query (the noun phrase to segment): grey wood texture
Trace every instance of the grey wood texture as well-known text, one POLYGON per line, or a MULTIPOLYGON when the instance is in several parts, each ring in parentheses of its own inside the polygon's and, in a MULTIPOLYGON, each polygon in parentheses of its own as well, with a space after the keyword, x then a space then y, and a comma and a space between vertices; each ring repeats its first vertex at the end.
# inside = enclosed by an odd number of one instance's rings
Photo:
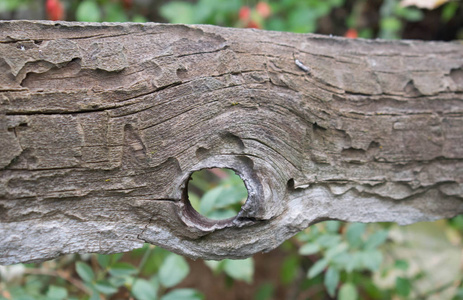
POLYGON ((356 40, 326 36, 216 27, 156 24, 103 24, 33 21, 2 21, 0 27, 0 264, 46 260, 63 254, 88 252, 109 253, 128 251, 149 242, 190 257, 207 259, 242 258, 261 251, 269 251, 299 231, 316 222, 331 219, 356 222, 397 222, 401 224, 452 217, 463 212, 463 44, 457 43, 406 41, 356 40), (186 184, 192 171, 212 167, 233 168, 245 182, 250 197, 236 218, 223 221, 206 220, 192 209, 186 195, 186 184))

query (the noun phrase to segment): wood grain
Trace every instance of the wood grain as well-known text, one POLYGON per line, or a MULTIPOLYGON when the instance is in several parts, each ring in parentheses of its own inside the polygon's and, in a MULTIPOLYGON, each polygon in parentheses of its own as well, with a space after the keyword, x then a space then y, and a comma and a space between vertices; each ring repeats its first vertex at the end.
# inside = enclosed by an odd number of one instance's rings
POLYGON ((309 225, 328 219, 362 222, 397 222, 401 224, 452 217, 463 212, 463 45, 459 43, 369 40, 218 27, 156 24, 78 23, 31 21, 1 21, 0 26, 0 234, 0 264, 46 260, 68 253, 87 252, 110 253, 128 251, 148 242, 190 257, 207 259, 242 258, 257 252, 270 250, 309 225), (245 182, 250 197, 236 218, 222 221, 207 220, 192 209, 186 195, 187 180, 193 171, 211 167, 227 167, 235 170, 245 182))

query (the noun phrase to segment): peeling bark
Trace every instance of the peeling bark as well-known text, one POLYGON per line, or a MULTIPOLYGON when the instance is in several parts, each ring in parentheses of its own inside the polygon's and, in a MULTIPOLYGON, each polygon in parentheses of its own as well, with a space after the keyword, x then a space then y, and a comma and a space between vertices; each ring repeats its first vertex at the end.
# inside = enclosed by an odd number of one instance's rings
POLYGON ((260 251, 268 251, 307 226, 326 219, 363 222, 397 222, 401 224, 451 217, 463 212, 463 44, 454 43, 407 41, 353 40, 336 37, 202 26, 151 24, 95 24, 25 21, 0 22, 0 258, 0 264, 45 260, 67 253, 87 252, 110 253, 128 251, 148 242, 187 256, 209 259, 242 258, 260 251), (223 221, 211 221, 199 215, 191 208, 186 195, 186 186, 191 172, 209 167, 227 167, 235 170, 245 182, 250 196, 237 217, 223 221))

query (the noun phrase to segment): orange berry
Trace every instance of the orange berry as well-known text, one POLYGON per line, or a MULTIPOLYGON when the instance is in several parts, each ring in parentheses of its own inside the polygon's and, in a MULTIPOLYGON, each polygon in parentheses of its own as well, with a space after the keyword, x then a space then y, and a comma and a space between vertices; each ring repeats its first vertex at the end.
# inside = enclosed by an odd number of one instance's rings
POLYGON ((266 18, 270 16, 271 14, 271 8, 267 2, 259 1, 256 6, 256 11, 257 9, 258 14, 264 18, 266 18))
POLYGON ((245 21, 249 20, 250 16, 251 10, 248 6, 244 6, 240 8, 239 13, 239 19, 245 21))
POLYGON ((358 33, 356 29, 351 29, 353 28, 349 29, 348 29, 344 35, 345 37, 350 38, 356 38, 358 37, 358 33))
POLYGON ((64 18, 64 9, 63 4, 59 1, 61 0, 47 0, 46 3, 46 11, 48 18, 49 19, 54 21, 61 20, 64 18))

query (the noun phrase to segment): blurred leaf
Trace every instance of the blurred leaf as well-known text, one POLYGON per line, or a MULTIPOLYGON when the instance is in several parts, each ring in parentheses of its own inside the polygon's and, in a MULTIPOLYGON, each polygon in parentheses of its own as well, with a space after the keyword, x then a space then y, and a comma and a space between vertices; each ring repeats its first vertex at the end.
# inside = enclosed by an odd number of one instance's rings
POLYGON ((301 33, 308 33, 316 31, 316 17, 313 10, 309 8, 306 9, 299 9, 291 11, 289 17, 289 29, 294 32, 301 33))
POLYGON ((143 267, 143 274, 148 275, 150 275, 158 272, 160 267, 164 262, 166 257, 171 254, 170 252, 164 249, 159 247, 155 247, 153 251, 150 254, 143 267))
POLYGON ((326 221, 322 223, 324 223, 327 231, 331 233, 338 233, 339 230, 341 226, 341 222, 339 221, 326 221))
POLYGON ((141 23, 149 22, 147 21, 149 20, 145 17, 141 15, 137 15, 139 14, 135 15, 132 19, 132 22, 141 23))
POLYGON ((157 299, 158 286, 151 282, 144 279, 136 279, 131 291, 132 295, 138 300, 153 300, 157 299))
POLYGON ((315 242, 324 248, 330 248, 334 247, 339 244, 341 240, 341 236, 332 234, 323 234, 318 237, 315 242))
POLYGON ((234 279, 238 280, 242 280, 248 283, 252 282, 254 270, 254 262, 252 258, 248 258, 243 260, 234 260, 228 259, 224 260, 224 269, 225 273, 234 279))
POLYGON ((327 290, 329 295, 332 297, 334 297, 336 293, 336 289, 339 282, 340 276, 340 274, 338 270, 330 266, 325 274, 324 280, 324 284, 327 290))
POLYGON ((392 31, 397 31, 401 29, 402 28, 402 24, 399 19, 398 19, 394 17, 387 17, 389 18, 385 18, 381 19, 380 24, 381 28, 385 30, 392 31))
POLYGON ((356 287, 351 283, 344 283, 341 287, 338 294, 338 300, 357 300, 358 298, 358 293, 356 287))
POLYGON ((310 279, 316 276, 322 272, 328 265, 328 261, 325 259, 320 259, 310 268, 307 275, 309 279, 310 279))
POLYGON ((348 247, 347 243, 343 242, 327 250, 325 254, 324 255, 325 258, 330 261, 332 259, 338 255, 344 252, 348 249, 348 247))
POLYGON ((173 2, 168 2, 160 8, 160 12, 161 16, 168 20, 171 23, 179 23, 190 24, 194 23, 195 18, 195 14, 194 7, 192 3, 177 1, 171 1, 173 2))
POLYGON ((397 259, 399 260, 396 260, 394 264, 395 268, 399 269, 400 270, 407 270, 409 266, 408 262, 405 260, 397 259))
POLYGON ((276 31, 285 31, 286 29, 286 24, 282 18, 278 17, 273 17, 268 21, 268 25, 266 29, 276 31))
POLYGON ((349 272, 352 271, 351 267, 349 267, 351 260, 352 262, 352 257, 351 253, 344 251, 345 252, 338 253, 333 257, 330 259, 330 263, 331 265, 335 265, 339 267, 339 269, 345 270, 349 272))
POLYGON ((200 293, 197 291, 193 289, 189 289, 183 288, 185 289, 176 289, 170 292, 162 297, 161 300, 203 300, 204 296, 200 293))
POLYGON ((363 244, 363 240, 362 237, 365 232, 366 226, 366 224, 362 223, 352 223, 348 225, 346 232, 346 238, 352 248, 359 248, 363 244))
POLYGON ((112 286, 116 287, 120 287, 126 284, 127 282, 126 278, 122 277, 113 277, 111 276, 108 280, 112 286))
POLYGON ((211 212, 207 214, 207 217, 214 220, 222 220, 231 218, 236 216, 237 214, 238 213, 231 209, 222 209, 218 210, 214 210, 211 212))
POLYGON ((170 254, 165 260, 161 266, 159 272, 159 279, 161 284, 165 287, 172 287, 176 285, 182 281, 188 274, 190 270, 189 266, 185 259, 178 255, 174 254, 170 254))
POLYGON ((454 17, 456 12, 457 12, 459 5, 457 2, 448 2, 444 7, 442 11, 441 18, 444 22, 448 22, 449 21, 454 17))
POLYGON ((404 297, 408 297, 411 291, 411 284, 409 280, 405 278, 401 277, 397 277, 396 280, 396 290, 397 294, 404 297))
POLYGON ((200 200, 199 196, 193 193, 188 193, 188 198, 192 207, 197 211, 199 212, 200 210, 200 200))
POLYGON ((204 260, 204 263, 216 274, 221 270, 223 263, 223 261, 222 261, 204 260))
POLYGON ((268 300, 273 299, 274 293, 275 288, 272 283, 263 283, 258 289, 254 297, 254 300, 268 300))
POLYGON ((109 255, 97 254, 96 257, 98 262, 101 267, 101 268, 105 269, 109 266, 111 258, 109 255))
POLYGON ((199 212, 203 215, 207 215, 212 211, 214 210, 215 204, 218 198, 222 192, 224 188, 223 186, 218 186, 214 188, 205 193, 201 199, 199 212))
POLYGON ((299 254, 302 255, 310 255, 316 253, 320 251, 320 246, 319 248, 318 244, 312 243, 306 243, 308 244, 304 244, 299 250, 299 254))
POLYGON ((376 250, 368 250, 370 251, 365 251, 361 252, 362 262, 364 267, 372 271, 374 271, 378 270, 382 262, 383 258, 383 257, 382 253, 376 250))
POLYGON ((129 263, 123 262, 119 262, 114 264, 109 268, 109 272, 112 276, 119 277, 124 277, 133 275, 137 273, 137 269, 132 265, 129 263))
POLYGON ((408 8, 400 6, 397 6, 396 13, 396 15, 403 18, 408 21, 415 22, 422 20, 424 16, 423 12, 421 10, 413 8, 408 8))
POLYGON ((101 12, 99 7, 96 3, 95 1, 89 0, 85 0, 78 5, 76 13, 76 17, 77 21, 86 22, 97 22, 101 21, 101 12))
POLYGON ((90 300, 101 300, 100 296, 98 292, 94 292, 89 299, 90 300))
POLYGON ((285 259, 282 264, 280 273, 280 277, 283 284, 288 284, 292 282, 297 274, 300 267, 300 261, 299 257, 295 255, 291 255, 291 256, 285 258, 285 259))
POLYGON ((68 297, 68 293, 66 289, 65 288, 52 285, 50 286, 49 287, 46 295, 47 297, 47 299, 54 300, 58 300, 67 299, 68 297))
POLYGON ((362 253, 357 251, 358 252, 355 252, 351 253, 351 258, 347 263, 345 268, 348 273, 352 272, 354 270, 358 270, 362 269, 364 265, 363 262, 362 257, 362 253))
POLYGON ((93 271, 91 267, 85 263, 83 262, 76 262, 76 271, 80 277, 80 278, 86 282, 91 282, 94 280, 95 276, 93 271))
POLYGON ((105 281, 99 281, 93 285, 94 287, 97 291, 106 295, 110 295, 116 293, 118 290, 119 289, 115 287, 110 284, 109 282, 105 281))
POLYGON ((109 2, 111 3, 106 3, 104 7, 105 9, 106 14, 105 19, 106 22, 127 22, 128 20, 126 13, 123 8, 121 4, 117 3, 113 3, 109 2))
POLYGON ((462 287, 458 289, 456 293, 454 298, 451 300, 463 300, 463 287, 462 287))
POLYGON ((118 261, 123 257, 124 253, 115 253, 117 254, 113 254, 109 255, 111 259, 111 263, 114 263, 118 261))
POLYGON ((381 245, 386 241, 388 236, 388 232, 385 230, 379 230, 369 236, 365 243, 365 247, 363 247, 367 250, 371 250, 376 248, 381 245))

